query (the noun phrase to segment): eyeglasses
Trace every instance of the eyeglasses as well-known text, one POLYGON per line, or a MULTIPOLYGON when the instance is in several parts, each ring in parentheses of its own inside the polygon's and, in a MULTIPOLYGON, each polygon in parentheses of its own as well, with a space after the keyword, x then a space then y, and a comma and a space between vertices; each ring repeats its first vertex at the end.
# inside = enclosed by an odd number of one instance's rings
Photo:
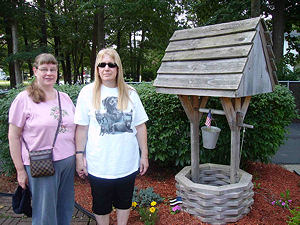
POLYGON ((58 71, 57 70, 56 68, 52 68, 48 70, 47 68, 40 68, 42 69, 38 68, 42 73, 48 73, 46 72, 50 71, 50 73, 54 73, 58 71))
POLYGON ((98 66, 99 67, 103 68, 106 67, 107 64, 109 67, 109 68, 113 68, 117 67, 117 64, 115 63, 99 63, 98 66))

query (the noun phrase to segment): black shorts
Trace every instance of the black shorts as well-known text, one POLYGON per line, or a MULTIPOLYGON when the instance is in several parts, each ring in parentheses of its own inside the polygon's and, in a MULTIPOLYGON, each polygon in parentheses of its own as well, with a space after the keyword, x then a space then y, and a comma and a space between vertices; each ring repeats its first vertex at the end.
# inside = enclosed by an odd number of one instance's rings
POLYGON ((109 214, 112 210, 112 206, 118 209, 128 209, 131 207, 135 181, 136 176, 138 172, 134 172, 134 173, 122 178, 112 179, 108 179, 100 178, 93 176, 89 173, 88 178, 90 183, 93 200, 93 204, 92 209, 94 214, 100 215, 104 215, 109 214))

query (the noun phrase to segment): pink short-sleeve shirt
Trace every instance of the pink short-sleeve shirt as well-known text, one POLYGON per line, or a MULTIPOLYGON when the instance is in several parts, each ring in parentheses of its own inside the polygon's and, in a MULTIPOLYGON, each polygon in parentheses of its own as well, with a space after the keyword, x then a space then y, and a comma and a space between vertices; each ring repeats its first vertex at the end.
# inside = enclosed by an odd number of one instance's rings
MULTIPOLYGON (((23 91, 18 94, 11 105, 9 112, 9 123, 23 129, 22 134, 30 150, 41 150, 51 148, 54 138, 57 126, 58 125, 59 113, 58 98, 49 101, 38 103, 34 103, 28 95, 28 91, 23 91)), ((55 161, 64 159, 75 154, 75 133, 74 114, 75 108, 73 103, 67 94, 60 92, 62 111, 62 121, 53 152, 53 160, 55 161)), ((27 150, 21 137, 20 141, 22 144, 22 159, 25 166, 30 164, 27 150)))

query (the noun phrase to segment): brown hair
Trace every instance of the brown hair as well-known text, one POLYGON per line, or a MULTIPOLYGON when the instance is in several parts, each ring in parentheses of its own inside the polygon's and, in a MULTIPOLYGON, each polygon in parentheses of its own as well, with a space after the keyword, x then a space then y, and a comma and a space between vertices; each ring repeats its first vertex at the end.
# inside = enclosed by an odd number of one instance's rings
POLYGON ((100 51, 97 55, 95 63, 95 77, 93 93, 93 105, 96 110, 100 110, 101 92, 101 87, 102 81, 99 74, 98 65, 101 61, 104 55, 107 55, 111 57, 117 65, 118 70, 116 80, 117 78, 118 96, 118 104, 117 108, 120 110, 124 110, 127 108, 129 99, 129 85, 126 84, 124 80, 123 74, 123 70, 121 60, 117 51, 112 48, 105 48, 100 51))
MULTIPOLYGON (((36 103, 44 102, 45 100, 45 94, 43 90, 37 85, 37 82, 35 78, 32 83, 26 89, 28 93, 30 98, 36 103)), ((41 65, 44 64, 53 64, 57 66, 58 64, 57 60, 56 59, 52 54, 47 53, 43 53, 36 56, 34 63, 34 67, 37 68, 41 65)))

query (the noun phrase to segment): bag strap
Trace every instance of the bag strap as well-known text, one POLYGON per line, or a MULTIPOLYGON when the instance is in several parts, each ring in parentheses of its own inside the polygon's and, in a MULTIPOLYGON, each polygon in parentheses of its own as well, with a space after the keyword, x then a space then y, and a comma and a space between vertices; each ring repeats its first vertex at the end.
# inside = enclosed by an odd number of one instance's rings
MULTIPOLYGON (((52 150, 54 147, 56 142, 57 136, 59 132, 59 129, 61 124, 62 118, 62 114, 61 103, 59 91, 57 91, 58 98, 59 110, 59 118, 57 127, 55 135, 52 146, 52 150)), ((22 139, 24 143, 27 150, 29 151, 29 149, 27 144, 22 134, 22 139)))

